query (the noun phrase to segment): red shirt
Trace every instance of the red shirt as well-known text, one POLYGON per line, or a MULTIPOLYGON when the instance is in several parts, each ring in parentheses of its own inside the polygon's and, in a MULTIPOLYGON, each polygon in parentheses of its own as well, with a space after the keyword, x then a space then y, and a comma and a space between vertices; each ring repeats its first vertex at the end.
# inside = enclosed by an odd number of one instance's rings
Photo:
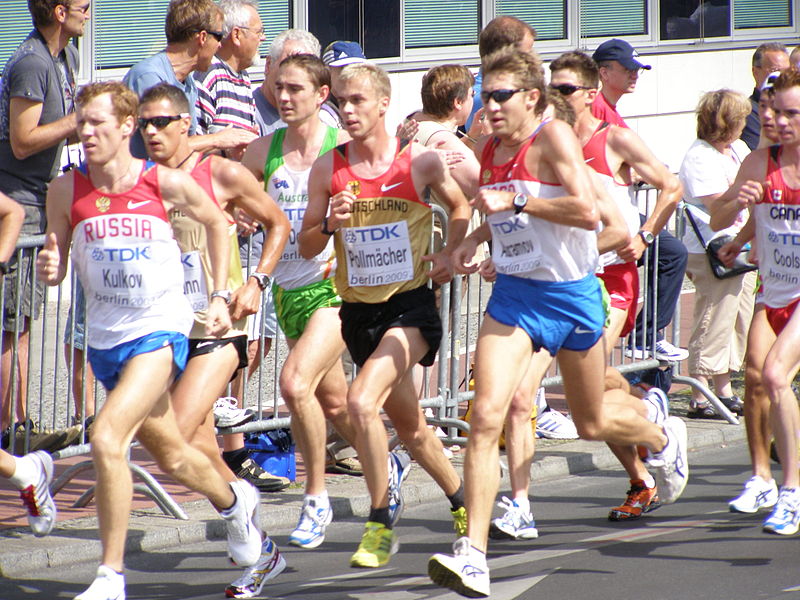
POLYGON ((598 92, 591 106, 591 111, 594 116, 599 119, 615 125, 628 128, 628 126, 624 120, 617 111, 616 106, 611 104, 601 92, 598 92))

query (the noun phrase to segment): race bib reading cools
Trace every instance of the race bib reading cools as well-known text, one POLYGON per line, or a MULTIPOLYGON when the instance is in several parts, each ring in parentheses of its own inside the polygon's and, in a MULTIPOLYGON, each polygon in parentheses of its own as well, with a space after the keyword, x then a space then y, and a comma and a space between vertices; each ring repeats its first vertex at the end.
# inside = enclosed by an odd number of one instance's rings
POLYGON ((412 280, 414 276, 413 260, 407 224, 406 220, 378 225, 342 228, 342 239, 346 257, 348 281, 349 285, 355 287, 370 287, 412 280))

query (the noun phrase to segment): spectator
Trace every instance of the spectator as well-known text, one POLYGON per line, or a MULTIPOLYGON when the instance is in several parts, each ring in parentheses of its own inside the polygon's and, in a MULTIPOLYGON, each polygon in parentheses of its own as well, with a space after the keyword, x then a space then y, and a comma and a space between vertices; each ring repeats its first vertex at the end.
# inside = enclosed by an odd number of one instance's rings
MULTIPOLYGON (((672 320, 679 297, 686 267, 687 253, 682 243, 669 233, 653 226, 663 217, 657 207, 649 217, 640 214, 641 227, 634 242, 639 255, 658 238, 658 252, 649 252, 640 259, 640 266, 646 259, 650 273, 657 273, 657 277, 647 277, 647 304, 638 315, 635 327, 636 347, 628 351, 633 358, 640 359, 647 355, 647 349, 655 342, 655 358, 666 361, 679 361, 687 358, 688 350, 673 345, 664 338, 663 331, 672 320), (656 340, 649 335, 655 331, 656 340), (656 253, 659 259, 656 272, 656 253), (657 315, 655 324, 652 320, 657 315)), ((598 65, 602 86, 592 105, 592 114, 601 120, 623 127, 628 126, 615 107, 622 95, 634 92, 640 70, 648 70, 652 68, 638 60, 638 54, 632 46, 623 40, 611 39, 599 45, 592 57, 598 65)))
POLYGON ((790 59, 787 49, 783 44, 776 42, 767 42, 757 47, 752 58, 752 72, 755 83, 755 87, 750 97, 751 111, 747 118, 745 127, 740 138, 745 142, 751 151, 758 147, 760 128, 758 112, 758 104, 761 93, 761 89, 768 74, 790 67, 790 59))
MULTIPOLYGON (((230 126, 257 133, 256 110, 250 78, 247 71, 257 56, 259 44, 265 39, 263 26, 255 0, 220 0, 219 5, 224 15, 223 30, 224 38, 211 64, 211 68, 205 72, 195 71, 193 76, 198 86, 199 133, 213 133, 230 126)), ((243 152, 244 147, 239 147, 238 151, 243 152)))
MULTIPOLYGON (((689 253, 687 274, 695 286, 694 326, 690 337, 688 366, 690 375, 706 383, 709 377, 713 380, 715 393, 727 408, 737 414, 743 414, 743 403, 732 392, 730 372, 741 370, 745 354, 747 334, 753 313, 756 276, 753 272, 722 280, 714 278, 703 244, 723 235, 735 235, 747 222, 748 210, 741 210, 731 227, 715 232, 709 226, 709 209, 734 181, 740 164, 749 151, 745 143, 739 138, 749 112, 749 104, 744 96, 730 90, 723 89, 705 93, 697 106, 697 138, 691 145, 682 162, 679 175, 684 188, 685 209, 698 228, 703 241, 699 240, 694 228, 687 224, 683 239, 689 253)), ((693 388, 688 418, 715 417, 715 411, 699 391, 693 388)))
MULTIPOLYGON (((78 58, 77 48, 68 41, 82 35, 89 15, 89 0, 59 2, 55 0, 28 0, 34 28, 7 62, 2 74, 2 91, 0 95, 0 190, 25 208, 25 216, 20 235, 27 236, 43 233, 46 227, 45 199, 48 182, 57 174, 65 141, 75 133, 76 122, 72 109, 78 58)), ((20 261, 9 265, 9 277, 3 277, 2 362, 0 377, 2 389, 2 428, 10 427, 14 392, 9 384, 12 380, 17 383, 16 404, 16 419, 25 422, 30 318, 38 316, 42 299, 42 286, 32 280, 30 254, 23 254, 20 261), (12 365, 15 334, 19 332, 16 364, 12 365), (17 273, 22 279, 21 296, 16 296, 17 273), (30 301, 34 285, 37 293, 32 307, 30 301)))
MULTIPOLYGON (((133 66, 124 77, 124 82, 140 96, 149 88, 161 82, 167 82, 183 90, 189 100, 192 123, 190 133, 198 134, 198 118, 196 106, 198 93, 194 78, 190 76, 194 70, 206 71, 210 68, 212 60, 224 37, 222 32, 223 16, 219 7, 211 0, 174 0, 170 3, 165 24, 167 45, 165 49, 133 66)), ((216 149, 225 150, 243 147, 255 137, 254 133, 239 129, 229 128, 204 136, 194 136, 189 143, 193 150, 203 152, 216 149)), ((136 131, 131 139, 132 152, 136 158, 147 158, 141 135, 136 131)))

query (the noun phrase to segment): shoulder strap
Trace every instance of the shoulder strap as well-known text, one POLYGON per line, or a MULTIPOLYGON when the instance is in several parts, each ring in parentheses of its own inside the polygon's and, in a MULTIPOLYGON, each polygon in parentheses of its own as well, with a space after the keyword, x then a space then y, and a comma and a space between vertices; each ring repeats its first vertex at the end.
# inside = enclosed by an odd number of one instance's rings
POLYGON ((707 243, 704 239, 700 231, 692 214, 690 204, 684 204, 684 211, 700 243, 704 249, 707 247, 707 243))
POLYGON ((320 156, 326 153, 335 147, 338 139, 338 135, 339 129, 332 127, 328 126, 319 154, 320 156))

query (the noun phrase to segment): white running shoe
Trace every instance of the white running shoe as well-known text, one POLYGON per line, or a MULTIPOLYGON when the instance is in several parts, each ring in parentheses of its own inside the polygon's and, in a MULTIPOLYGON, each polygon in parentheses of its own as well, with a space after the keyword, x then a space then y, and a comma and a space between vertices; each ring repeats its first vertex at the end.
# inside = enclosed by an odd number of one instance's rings
POLYGON ((538 538, 538 531, 532 513, 524 511, 517 503, 504 496, 497 506, 505 510, 504 516, 491 521, 489 535, 493 539, 533 539, 538 538))
POLYGON ((276 545, 270 538, 266 537, 262 545, 261 556, 256 564, 245 569, 243 574, 226 587, 224 595, 228 598, 252 598, 260 595, 264 584, 278 575, 286 568, 286 562, 276 545))
POLYGON ((438 586, 448 588, 462 595, 469 597, 488 597, 490 593, 490 577, 485 555, 471 546, 469 538, 461 536, 453 545, 453 555, 441 554, 436 554, 429 559, 428 566, 428 574, 431 580, 438 586))
POLYGON ((766 481, 759 476, 752 476, 745 484, 743 492, 736 498, 729 502, 729 508, 731 512, 745 513, 750 514, 756 513, 759 509, 772 507, 777 503, 779 493, 775 480, 773 479, 766 481))
POLYGON ((237 399, 233 397, 223 397, 216 400, 213 410, 215 426, 221 428, 233 427, 244 424, 252 420, 255 416, 255 411, 249 408, 239 408, 237 399))
POLYGON ((260 523, 260 495, 257 489, 249 483, 243 480, 236 480, 229 484, 234 493, 236 500, 232 507, 220 513, 222 517, 226 520, 227 534, 228 554, 233 563, 239 566, 250 566, 256 564, 261 554, 262 540, 262 533, 260 523))
POLYGON ((797 533, 800 528, 800 490, 793 488, 789 488, 781 487, 777 501, 771 514, 764 522, 762 527, 765 532, 783 535, 793 535, 797 533))
POLYGON ((662 504, 674 503, 681 495, 687 483, 689 471, 688 458, 688 439, 686 425, 680 418, 672 416, 666 419, 663 425, 664 431, 668 439, 667 445, 659 453, 652 453, 647 464, 653 468, 660 499, 662 504))
POLYGON ((661 426, 669 416, 669 399, 666 393, 658 387, 651 387, 645 394, 642 399, 648 409, 648 420, 661 426))
POLYGON ((678 347, 669 342, 665 338, 656 342, 655 349, 655 358, 658 360, 670 362, 677 362, 682 361, 688 358, 689 352, 687 349, 678 347))
POLYGON ((126 600, 125 587, 125 580, 123 575, 104 565, 100 565, 97 570, 96 577, 90 587, 78 596, 73 600, 126 600))
POLYGON ((409 454, 405 452, 394 451, 389 453, 388 459, 389 479, 389 487, 388 491, 389 499, 389 514, 392 527, 397 524, 404 509, 404 501, 401 488, 404 481, 410 472, 411 466, 411 458, 409 454))
POLYGON ((578 439, 578 434, 575 426, 571 419, 560 412, 548 407, 537 415, 536 428, 537 437, 551 439, 578 439))
POLYGON ((333 516, 333 512, 331 506, 323 507, 318 507, 315 500, 310 498, 305 498, 302 507, 298 523, 294 531, 289 535, 289 543, 302 548, 311 549, 318 547, 324 541, 326 528, 331 523, 333 516))
POLYGON ((48 535, 54 527, 57 515, 57 510, 49 489, 53 476, 54 471, 52 457, 47 452, 38 450, 16 460, 21 461, 32 462, 37 474, 36 482, 20 490, 20 496, 28 512, 28 523, 35 536, 40 537, 48 535))

